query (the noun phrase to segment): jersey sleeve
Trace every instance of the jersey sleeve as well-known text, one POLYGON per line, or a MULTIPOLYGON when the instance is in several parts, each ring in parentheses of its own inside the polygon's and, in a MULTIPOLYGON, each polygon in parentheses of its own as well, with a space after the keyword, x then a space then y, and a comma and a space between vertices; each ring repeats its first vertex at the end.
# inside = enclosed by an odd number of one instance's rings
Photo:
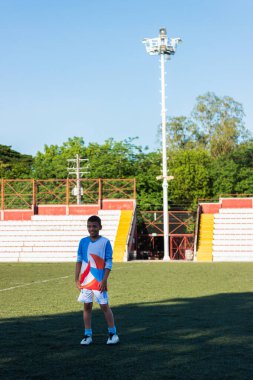
POLYGON ((78 249, 77 254, 77 260, 75 261, 80 262, 84 261, 83 260, 82 247, 82 240, 80 240, 78 249))
POLYGON ((110 241, 108 240, 106 244, 105 251, 105 269, 107 269, 111 270, 112 268, 112 247, 110 241))

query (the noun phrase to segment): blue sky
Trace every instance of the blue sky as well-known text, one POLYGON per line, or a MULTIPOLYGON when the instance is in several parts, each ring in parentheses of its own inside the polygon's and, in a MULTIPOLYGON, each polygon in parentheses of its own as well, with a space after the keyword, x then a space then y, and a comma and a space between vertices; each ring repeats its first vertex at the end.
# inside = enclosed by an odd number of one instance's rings
POLYGON ((147 55, 141 39, 159 36, 159 27, 166 27, 169 37, 181 37, 183 41, 172 60, 167 63, 167 108, 169 116, 189 115, 195 103, 196 97, 212 90, 219 96, 227 95, 242 103, 246 115, 245 126, 253 132, 253 114, 252 99, 253 79, 252 75, 253 61, 252 43, 253 37, 253 2, 249 0, 155 0, 108 0, 104 1, 70 0, 0 0, 0 144, 10 145, 21 153, 34 154, 39 150, 43 150, 44 144, 59 144, 74 136, 82 136, 86 143, 93 142, 103 143, 105 139, 112 137, 118 141, 130 137, 139 137, 139 145, 148 146, 152 150, 157 148, 157 129, 160 122, 160 71, 158 58, 147 55))

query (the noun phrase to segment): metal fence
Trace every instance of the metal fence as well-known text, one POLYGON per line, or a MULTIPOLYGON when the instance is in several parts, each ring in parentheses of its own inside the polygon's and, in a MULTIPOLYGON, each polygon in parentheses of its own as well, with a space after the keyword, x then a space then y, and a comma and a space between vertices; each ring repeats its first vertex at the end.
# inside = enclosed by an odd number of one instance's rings
MULTIPOLYGON (((77 186, 77 179, 52 179, 46 180, 22 179, 2 179, 0 183, 0 205, 1 209, 29 209, 33 206, 46 205, 59 205, 64 204, 69 205, 78 203, 73 191, 77 186)), ((98 204, 104 199, 136 199, 136 184, 135 179, 81 179, 80 182, 81 194, 81 204, 98 204)))
MULTIPOLYGON (((137 253, 137 258, 142 259, 161 259, 163 256, 163 211, 138 211, 137 216, 138 221, 136 245, 137 253)), ((186 250, 194 250, 194 238, 196 214, 190 211, 169 211, 169 222, 170 260, 184 260, 186 256, 186 250)))

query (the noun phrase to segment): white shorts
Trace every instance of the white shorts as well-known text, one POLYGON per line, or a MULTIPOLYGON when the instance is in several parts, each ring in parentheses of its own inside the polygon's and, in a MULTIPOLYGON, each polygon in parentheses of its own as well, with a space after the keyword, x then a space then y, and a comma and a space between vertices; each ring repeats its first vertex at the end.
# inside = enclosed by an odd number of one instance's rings
POLYGON ((82 289, 78 298, 78 301, 84 303, 92 303, 93 301, 93 297, 94 295, 94 300, 99 304, 108 304, 108 296, 107 291, 102 292, 95 290, 82 289))

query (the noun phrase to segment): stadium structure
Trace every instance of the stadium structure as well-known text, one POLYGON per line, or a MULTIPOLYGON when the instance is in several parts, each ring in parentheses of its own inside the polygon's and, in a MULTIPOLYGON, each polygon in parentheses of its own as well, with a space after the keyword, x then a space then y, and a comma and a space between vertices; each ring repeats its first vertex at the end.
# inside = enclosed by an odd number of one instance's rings
MULTIPOLYGON (((0 262, 68 262, 75 261, 78 243, 81 238, 88 235, 86 223, 89 216, 95 214, 101 216, 103 228, 101 234, 109 238, 113 246, 115 263, 136 259, 158 260, 163 258, 163 211, 139 211, 136 205, 136 186, 135 179, 80 179, 81 203, 76 201, 76 179, 48 180, 19 180, 1 179, 0 202, 1 207, 0 234, 0 262)), ((253 196, 221 196, 218 202, 200 202, 195 213, 181 210, 168 212, 170 260, 180 260, 201 262, 236 261, 253 261, 253 196)))

